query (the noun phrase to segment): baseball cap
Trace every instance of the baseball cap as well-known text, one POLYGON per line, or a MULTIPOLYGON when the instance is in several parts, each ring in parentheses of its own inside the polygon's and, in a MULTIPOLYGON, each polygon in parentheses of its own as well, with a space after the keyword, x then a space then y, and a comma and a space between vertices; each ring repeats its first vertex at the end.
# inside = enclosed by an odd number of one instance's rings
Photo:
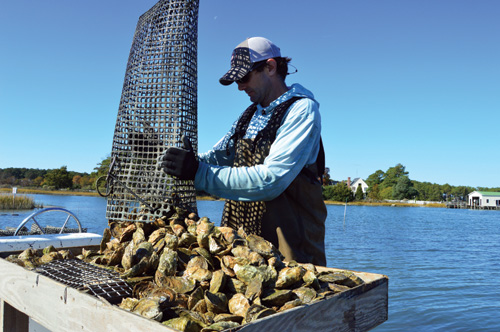
POLYGON ((268 39, 261 37, 253 37, 247 39, 241 43, 233 50, 231 60, 231 69, 223 76, 219 80, 222 85, 231 85, 233 82, 242 78, 253 69, 253 65, 257 62, 277 57, 281 57, 280 49, 268 39))

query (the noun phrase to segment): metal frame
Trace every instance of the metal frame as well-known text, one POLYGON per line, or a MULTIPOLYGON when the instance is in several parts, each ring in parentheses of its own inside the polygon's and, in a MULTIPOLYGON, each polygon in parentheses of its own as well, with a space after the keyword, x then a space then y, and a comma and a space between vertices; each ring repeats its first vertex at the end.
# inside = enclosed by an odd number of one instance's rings
POLYGON ((35 217, 41 214, 49 212, 63 212, 68 215, 64 223, 59 232, 59 234, 62 234, 68 222, 71 217, 75 220, 78 226, 79 233, 82 233, 82 229, 81 224, 77 217, 73 213, 63 208, 53 207, 51 208, 46 208, 39 211, 33 213, 22 221, 17 228, 13 235, 13 236, 17 236, 18 234, 25 225, 27 223, 31 220, 37 225, 43 235, 44 234, 43 227, 36 221, 35 217))

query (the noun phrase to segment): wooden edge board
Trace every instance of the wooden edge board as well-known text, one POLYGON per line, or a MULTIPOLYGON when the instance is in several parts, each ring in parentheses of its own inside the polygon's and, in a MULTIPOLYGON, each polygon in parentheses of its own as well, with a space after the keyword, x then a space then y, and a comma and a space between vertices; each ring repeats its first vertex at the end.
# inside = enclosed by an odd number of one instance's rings
POLYGON ((19 266, 0 259, 0 298, 18 310, 53 332, 82 331, 102 331, 119 332, 128 331, 135 326, 144 331, 175 331, 155 321, 151 320, 109 304, 97 298, 61 284, 49 278, 27 270, 19 266))
POLYGON ((327 299, 285 311, 262 319, 243 326, 239 329, 230 331, 253 332, 272 331, 279 327, 280 331, 294 332, 315 331, 355 331, 360 332, 367 331, 385 322, 388 318, 388 278, 382 275, 363 273, 365 277, 369 276, 371 280, 366 283, 337 294, 327 299))

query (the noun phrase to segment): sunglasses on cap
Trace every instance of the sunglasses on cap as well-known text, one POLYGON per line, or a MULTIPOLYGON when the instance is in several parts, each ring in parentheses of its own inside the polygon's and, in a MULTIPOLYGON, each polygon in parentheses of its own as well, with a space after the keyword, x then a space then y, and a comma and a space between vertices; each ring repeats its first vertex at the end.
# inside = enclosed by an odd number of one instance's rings
POLYGON ((265 61, 261 61, 254 64, 250 70, 245 76, 238 80, 235 80, 235 82, 239 84, 243 84, 247 83, 250 79, 250 75, 252 71, 257 70, 267 65, 267 60, 263 60, 265 61))

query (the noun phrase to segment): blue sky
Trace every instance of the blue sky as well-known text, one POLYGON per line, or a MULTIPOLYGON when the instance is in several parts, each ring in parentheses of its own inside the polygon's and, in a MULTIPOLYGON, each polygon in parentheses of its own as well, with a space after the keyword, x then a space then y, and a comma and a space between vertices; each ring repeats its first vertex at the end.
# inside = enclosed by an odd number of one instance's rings
MULTIPOLYGON (((232 49, 248 36, 264 36, 275 42, 299 71, 287 78, 287 83, 300 83, 313 92, 320 105, 327 165, 333 179, 366 178, 378 169, 385 171, 399 163, 403 164, 413 180, 442 184, 490 187, 500 187, 499 125, 500 115, 500 2, 496 0, 429 0, 285 1, 200 0, 198 43, 198 128, 200 153, 210 149, 226 132, 237 117, 249 104, 248 97, 233 85, 226 87, 219 84, 218 79, 228 68, 232 49)), ((15 167, 50 169, 66 165, 71 171, 89 172, 111 152, 113 134, 128 56, 138 18, 154 4, 156 0, 109 0, 103 1, 18 0, 0 2, 0 168, 15 167)))

